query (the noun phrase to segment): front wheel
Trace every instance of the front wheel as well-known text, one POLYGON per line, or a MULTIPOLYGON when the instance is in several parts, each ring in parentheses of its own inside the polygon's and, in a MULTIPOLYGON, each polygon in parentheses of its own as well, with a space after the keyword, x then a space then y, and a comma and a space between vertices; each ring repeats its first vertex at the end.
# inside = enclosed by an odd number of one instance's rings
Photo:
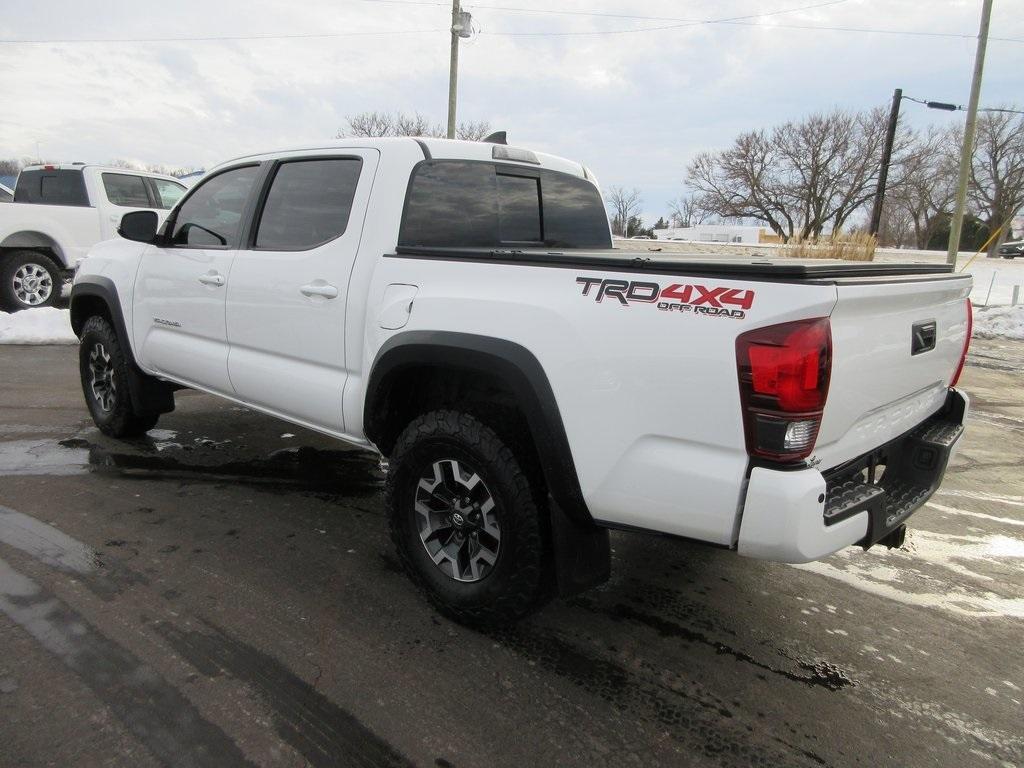
POLYGON ((105 318, 95 316, 88 319, 82 329, 79 354, 81 384, 87 405, 94 422, 101 432, 112 437, 120 438, 140 436, 156 425, 160 414, 148 412, 138 413, 133 408, 128 385, 130 363, 115 331, 105 318))
POLYGON ((392 536, 405 570, 442 612, 457 620, 472 624, 499 624, 513 621, 538 608, 549 594, 547 571, 547 536, 535 490, 517 457, 495 431, 470 414, 442 409, 419 416, 402 432, 390 459, 385 501, 390 516, 392 536))

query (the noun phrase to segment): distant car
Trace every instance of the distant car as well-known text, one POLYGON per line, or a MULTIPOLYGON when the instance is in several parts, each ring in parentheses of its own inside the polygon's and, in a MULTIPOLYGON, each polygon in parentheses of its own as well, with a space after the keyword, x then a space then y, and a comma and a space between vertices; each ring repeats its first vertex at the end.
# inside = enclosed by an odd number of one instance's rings
POLYGON ((1024 256, 1024 240, 1015 241, 1004 243, 998 250, 998 256, 1008 259, 1012 259, 1018 256, 1024 256))
POLYGON ((1 183, 0 184, 0 202, 9 202, 13 201, 14 196, 14 192, 12 189, 1 183))
POLYGON ((655 239, 651 237, 646 235, 635 235, 637 236, 632 236, 628 239, 635 240, 650 240, 655 239))

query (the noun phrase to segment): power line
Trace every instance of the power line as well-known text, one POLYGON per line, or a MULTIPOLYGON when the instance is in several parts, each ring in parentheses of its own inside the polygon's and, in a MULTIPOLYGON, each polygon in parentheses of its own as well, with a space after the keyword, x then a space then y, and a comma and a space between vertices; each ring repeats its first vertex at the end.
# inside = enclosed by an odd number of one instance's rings
POLYGON ((62 44, 85 43, 150 43, 173 42, 219 42, 276 40, 330 38, 427 34, 447 33, 447 29, 434 29, 368 31, 329 33, 307 33, 285 34, 213 36, 192 37, 130 38, 78 38, 56 39, 0 39, 0 44, 62 44))
MULTIPOLYGON (((480 32, 491 36, 537 37, 601 36, 660 31, 706 25, 725 25, 803 30, 963 39, 974 39, 974 35, 962 33, 786 23, 773 22, 769 25, 761 23, 758 19, 841 4, 848 0, 830 0, 814 4, 740 16, 710 19, 693 19, 586 11, 523 8, 516 6, 480 5, 473 4, 473 8, 503 12, 595 17, 674 22, 672 24, 611 30, 547 32, 480 32)), ((403 35, 435 34, 449 31, 445 29, 425 29, 279 34, 192 36, 140 38, 64 38, 0 39, 0 45, 77 44, 193 42, 228 42, 317 39, 403 35)), ((366 2, 432 7, 446 7, 448 3, 429 0, 362 0, 366 2)), ((990 41, 1024 43, 1024 38, 990 37, 990 41)))
POLYGON ((763 13, 758 13, 715 19, 690 19, 667 25, 653 26, 614 30, 551 32, 498 32, 480 33, 498 36, 531 37, 555 37, 596 36, 614 34, 628 34, 676 29, 685 27, 715 24, 748 19, 772 16, 842 4, 848 0, 828 0, 822 2, 763 13))
MULTIPOLYGON (((515 13, 558 15, 677 22, 682 26, 702 24, 720 24, 753 27, 768 26, 772 28, 817 31, 914 36, 954 39, 975 39, 976 35, 960 33, 826 25, 774 23, 767 25, 749 19, 810 9, 816 6, 724 19, 691 19, 676 17, 612 13, 584 10, 541 9, 481 4, 471 4, 473 9, 515 13)), ((445 7, 446 3, 429 0, 361 0, 365 2, 429 7, 436 6, 445 7)), ((640 28, 629 30, 613 30, 602 32, 578 33, 583 34, 615 34, 657 30, 677 27, 640 28)), ((990 41, 1023 43, 1024 38, 1000 37, 989 37, 990 41)), ((537 36, 560 33, 486 33, 491 34, 515 34, 537 36)))
MULTIPOLYGON (((978 36, 967 33, 936 32, 917 30, 906 30, 858 27, 810 25, 779 23, 772 23, 771 28, 806 30, 834 31, 843 32, 897 35, 963 39, 975 40, 978 36)), ((745 21, 722 21, 717 23, 751 27, 760 26, 769 26, 745 21)), ((989 41, 1013 42, 1020 43, 1024 42, 1024 38, 994 37, 989 37, 989 41)))
MULTIPOLYGON (((556 15, 627 19, 651 21, 665 21, 686 22, 695 20, 676 17, 642 15, 582 10, 568 10, 531 8, 491 5, 471 3, 472 8, 479 10, 492 10, 504 12, 556 15)), ((429 0, 361 0, 364 2, 431 7, 432 6, 446 6, 446 3, 429 0)))

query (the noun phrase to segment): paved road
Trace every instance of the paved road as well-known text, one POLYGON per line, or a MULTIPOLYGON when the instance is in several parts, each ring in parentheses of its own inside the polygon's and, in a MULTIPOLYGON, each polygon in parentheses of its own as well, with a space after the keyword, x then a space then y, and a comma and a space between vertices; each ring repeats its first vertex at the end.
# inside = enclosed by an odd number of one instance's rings
POLYGON ((400 573, 387 539, 375 461, 308 432, 197 393, 180 393, 178 409, 144 440, 124 444, 101 437, 89 424, 77 386, 73 347, 0 348, 0 766, 300 765, 543 766, 811 765, 994 766, 1024 763, 1022 630, 1024 626, 1024 401, 1021 345, 980 344, 963 379, 976 408, 966 442, 941 494, 918 515, 904 551, 849 551, 804 569, 745 560, 727 552, 644 535, 615 535, 613 581, 578 599, 557 602, 515 629, 482 634, 453 624, 430 610, 400 573))

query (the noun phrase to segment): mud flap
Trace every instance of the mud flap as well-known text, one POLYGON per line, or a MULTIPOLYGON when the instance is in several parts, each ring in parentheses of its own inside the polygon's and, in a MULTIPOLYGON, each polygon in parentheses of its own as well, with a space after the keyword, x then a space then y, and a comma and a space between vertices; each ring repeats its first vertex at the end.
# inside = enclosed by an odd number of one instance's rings
POLYGON ((590 523, 583 523, 572 520, 549 495, 549 503, 557 592, 560 597, 573 596, 605 582, 609 578, 611 569, 609 530, 590 523))
POLYGON ((137 414, 148 413, 157 413, 161 414, 174 411, 175 407, 174 393, 175 387, 168 383, 147 375, 141 371, 133 361, 129 360, 129 379, 128 383, 133 409, 137 414))

